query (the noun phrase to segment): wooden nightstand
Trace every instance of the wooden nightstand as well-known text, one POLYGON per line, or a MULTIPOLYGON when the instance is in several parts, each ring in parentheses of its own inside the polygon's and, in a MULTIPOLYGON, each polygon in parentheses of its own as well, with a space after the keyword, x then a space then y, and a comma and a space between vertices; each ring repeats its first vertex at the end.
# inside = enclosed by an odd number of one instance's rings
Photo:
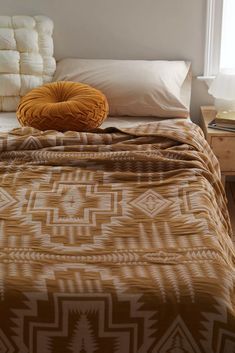
POLYGON ((201 108, 202 126, 205 136, 213 151, 217 157, 219 161, 222 175, 222 180, 225 185, 225 179, 227 175, 235 175, 235 132, 230 132, 208 128, 208 123, 215 119, 216 113, 216 109, 212 106, 203 106, 201 108))

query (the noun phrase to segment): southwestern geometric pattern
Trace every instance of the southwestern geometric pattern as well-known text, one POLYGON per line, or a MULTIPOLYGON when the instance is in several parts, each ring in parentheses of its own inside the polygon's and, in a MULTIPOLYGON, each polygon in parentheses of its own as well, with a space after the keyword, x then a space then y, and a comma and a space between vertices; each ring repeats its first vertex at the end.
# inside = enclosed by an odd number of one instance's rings
POLYGON ((175 119, 138 126, 121 131, 116 129, 99 130, 91 133, 68 132, 64 134, 53 131, 42 132, 29 128, 18 129, 0 135, 0 353, 213 353, 235 353, 235 255, 224 190, 220 181, 219 165, 203 136, 199 127, 191 123, 175 119))

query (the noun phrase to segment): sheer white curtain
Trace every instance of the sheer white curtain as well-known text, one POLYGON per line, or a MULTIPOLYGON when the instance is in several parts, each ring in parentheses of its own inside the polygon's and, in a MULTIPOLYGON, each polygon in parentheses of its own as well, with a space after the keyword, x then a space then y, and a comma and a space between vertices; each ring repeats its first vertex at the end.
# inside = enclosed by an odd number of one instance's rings
POLYGON ((221 48, 220 61, 220 69, 231 69, 235 70, 235 0, 223 0, 223 6, 222 29, 221 48))

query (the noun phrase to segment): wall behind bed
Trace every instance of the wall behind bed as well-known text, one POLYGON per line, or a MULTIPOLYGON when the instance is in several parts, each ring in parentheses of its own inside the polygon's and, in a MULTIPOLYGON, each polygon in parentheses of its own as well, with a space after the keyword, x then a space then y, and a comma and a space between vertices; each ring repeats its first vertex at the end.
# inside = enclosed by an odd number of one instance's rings
POLYGON ((55 23, 54 38, 56 59, 67 57, 95 58, 132 59, 182 59, 191 60, 193 65, 193 76, 192 105, 191 109, 193 120, 197 122, 200 115, 199 111, 200 105, 212 103, 211 97, 207 94, 207 88, 205 83, 197 81, 195 77, 203 73, 205 36, 206 8, 206 0, 39 0, 0 0, 1 15, 9 15, 22 14, 31 15, 42 14, 51 17, 55 23))

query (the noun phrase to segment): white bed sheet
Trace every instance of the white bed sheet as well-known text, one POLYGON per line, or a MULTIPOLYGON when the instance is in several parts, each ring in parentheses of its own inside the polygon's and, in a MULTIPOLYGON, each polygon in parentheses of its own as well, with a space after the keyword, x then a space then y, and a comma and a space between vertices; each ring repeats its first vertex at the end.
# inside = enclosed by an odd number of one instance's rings
POLYGON ((15 128, 20 127, 20 125, 16 117, 16 116, 15 112, 7 113, 9 112, 1 112, 0 115, 0 131, 3 132, 8 131, 15 128))
MULTIPOLYGON (((145 123, 155 122, 163 119, 159 118, 149 117, 108 117, 101 126, 101 128, 114 127, 116 127, 123 128, 136 126, 140 124, 145 123)), ((20 125, 16 117, 16 116, 15 112, 7 113, 8 112, 3 112, 1 113, 0 114, 0 132, 3 132, 8 131, 12 129, 20 127, 20 125)), ((191 121, 189 117, 187 120, 191 121)))

